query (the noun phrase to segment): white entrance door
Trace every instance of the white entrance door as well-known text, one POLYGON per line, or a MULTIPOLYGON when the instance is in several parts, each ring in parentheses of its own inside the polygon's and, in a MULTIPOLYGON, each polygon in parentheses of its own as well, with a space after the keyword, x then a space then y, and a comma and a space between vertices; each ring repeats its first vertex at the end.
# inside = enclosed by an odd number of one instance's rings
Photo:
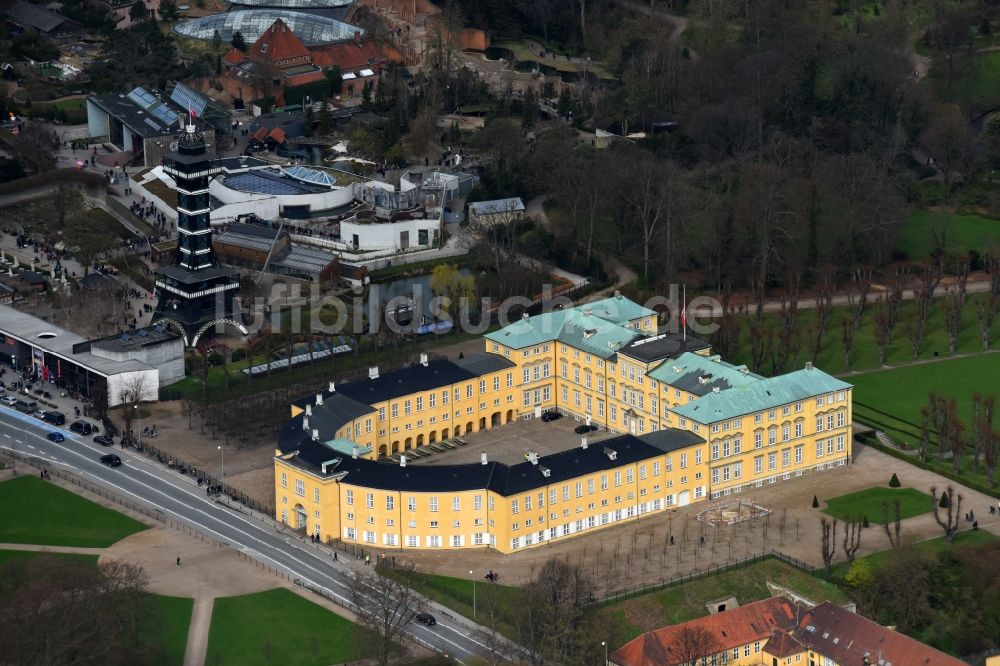
POLYGON ((690 502, 690 491, 682 491, 678 497, 678 502, 679 506, 687 506, 690 502))

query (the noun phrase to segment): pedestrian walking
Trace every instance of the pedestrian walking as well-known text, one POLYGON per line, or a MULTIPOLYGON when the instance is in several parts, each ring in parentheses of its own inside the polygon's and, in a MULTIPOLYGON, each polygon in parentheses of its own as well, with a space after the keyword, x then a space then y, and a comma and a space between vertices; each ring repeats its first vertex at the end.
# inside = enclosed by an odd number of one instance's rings
POLYGON ((338 555, 336 550, 334 550, 333 555, 333 561, 338 561, 338 555))
POLYGON ((178 557, 176 559, 176 565, 177 567, 181 567, 181 559, 182 558, 178 557))
POLYGON ((370 566, 370 556, 371 555, 367 554, 365 556, 365 566, 370 566))

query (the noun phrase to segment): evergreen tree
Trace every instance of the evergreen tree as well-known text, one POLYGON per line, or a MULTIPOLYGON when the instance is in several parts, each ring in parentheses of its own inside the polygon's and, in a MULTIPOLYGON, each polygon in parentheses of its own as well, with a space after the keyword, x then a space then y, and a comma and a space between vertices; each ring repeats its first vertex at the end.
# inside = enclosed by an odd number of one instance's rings
POLYGON ((341 70, 338 65, 335 65, 326 71, 325 75, 330 85, 330 91, 331 95, 337 95, 341 94, 343 86, 343 79, 341 70))
POLYGON ((247 47, 245 39, 240 30, 234 32, 231 42, 232 47, 244 52, 245 52, 247 47))

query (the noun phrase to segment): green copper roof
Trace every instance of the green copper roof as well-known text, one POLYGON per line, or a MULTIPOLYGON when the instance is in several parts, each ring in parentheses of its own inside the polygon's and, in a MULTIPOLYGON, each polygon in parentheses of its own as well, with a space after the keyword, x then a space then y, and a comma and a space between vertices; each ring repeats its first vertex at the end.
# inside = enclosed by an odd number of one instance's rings
POLYGON ((577 306, 575 309, 582 311, 589 309, 597 316, 619 324, 625 324, 631 321, 645 317, 657 315, 655 311, 644 307, 619 294, 614 296, 577 306))
POLYGON ((721 361, 721 357, 717 355, 709 357, 689 352, 685 352, 675 359, 666 361, 647 374, 651 378, 668 385, 699 396, 713 393, 716 388, 722 391, 736 387, 743 386, 762 380, 761 376, 750 372, 745 366, 737 366, 721 361))
POLYGON ((850 389, 851 385, 815 368, 808 368, 772 378, 762 379, 716 393, 709 393, 686 404, 672 409, 678 415, 702 424, 714 423, 835 391, 850 389))
POLYGON ((335 452, 348 456, 353 456, 353 448, 357 448, 357 454, 361 456, 369 454, 372 448, 360 445, 350 440, 341 438, 336 438, 323 443, 325 446, 335 452))
POLYGON ((610 357, 621 347, 639 336, 639 332, 623 325, 634 319, 656 315, 655 311, 643 307, 619 295, 572 308, 544 313, 515 322, 502 329, 485 335, 486 339, 516 349, 532 346, 557 340, 603 358, 610 357))
POLYGON ((544 343, 558 341, 602 358, 608 358, 616 353, 619 348, 627 344, 642 334, 638 331, 607 320, 595 314, 586 314, 580 307, 541 314, 515 322, 498 331, 490 333, 484 336, 489 340, 515 349, 519 349, 544 343))

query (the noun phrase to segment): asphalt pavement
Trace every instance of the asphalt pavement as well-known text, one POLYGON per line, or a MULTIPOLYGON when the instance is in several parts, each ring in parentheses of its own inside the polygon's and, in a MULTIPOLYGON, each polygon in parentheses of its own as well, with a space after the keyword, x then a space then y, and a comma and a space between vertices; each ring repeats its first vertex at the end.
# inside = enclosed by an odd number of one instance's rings
MULTIPOLYGON (((287 532, 272 520, 251 514, 244 508, 235 508, 208 496, 194 481, 129 449, 96 445, 90 437, 81 437, 63 428, 57 428, 6 407, 0 407, 0 449, 12 450, 41 462, 52 469, 62 470, 171 520, 188 525, 196 530, 286 574, 307 587, 319 590, 343 605, 350 607, 351 585, 354 573, 363 567, 355 560, 345 557, 333 563, 333 551, 322 547, 311 547, 294 534, 287 532), (122 467, 108 468, 98 461, 106 453, 118 454, 123 462, 122 467), (63 432, 65 442, 51 442, 46 435, 55 431, 63 432)), ((412 639, 465 664, 490 651, 482 638, 485 629, 430 602, 429 609, 439 620, 433 628, 413 622, 406 630, 412 639)), ((171 561, 177 554, 163 553, 171 561)))

